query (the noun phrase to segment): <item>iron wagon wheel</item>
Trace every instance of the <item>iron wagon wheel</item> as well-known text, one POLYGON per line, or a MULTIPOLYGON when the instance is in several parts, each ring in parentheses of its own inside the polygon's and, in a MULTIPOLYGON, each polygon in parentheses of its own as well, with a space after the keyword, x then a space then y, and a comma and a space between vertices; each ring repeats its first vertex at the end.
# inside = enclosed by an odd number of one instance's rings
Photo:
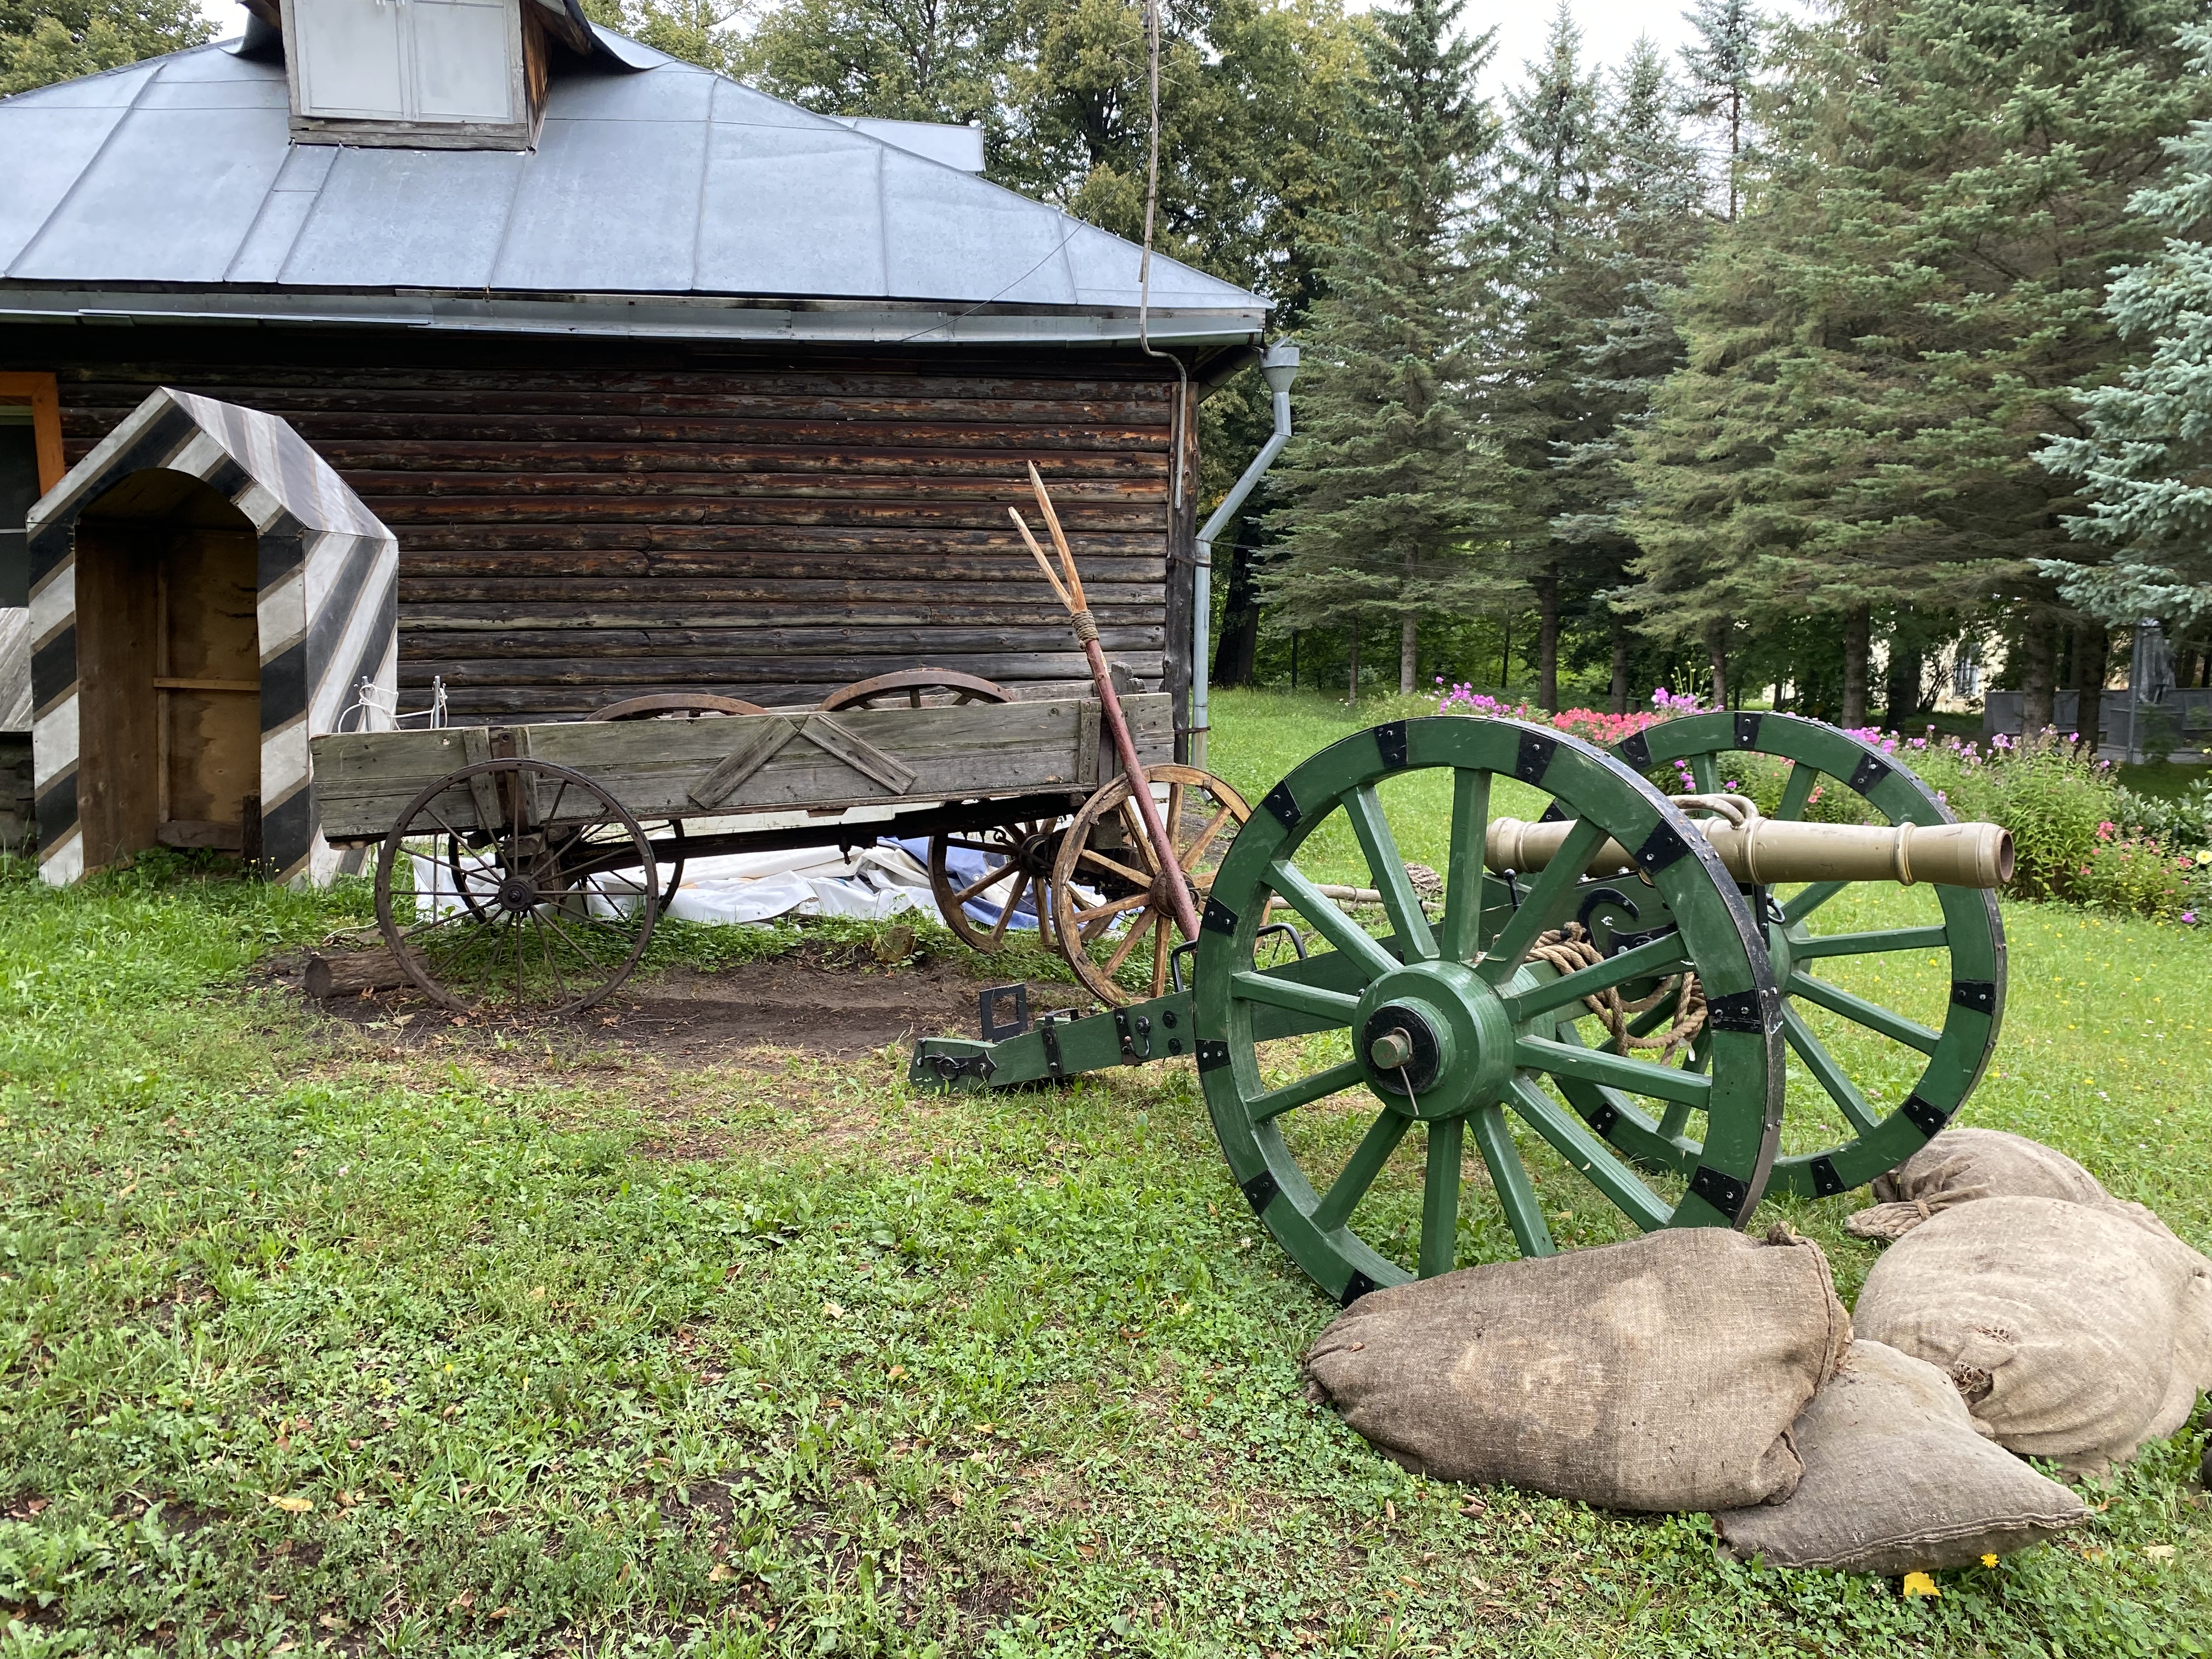
MULTIPOLYGON (((1099 787, 1080 809, 1061 839, 1053 871, 1051 907, 1060 951, 1082 983, 1109 1006, 1139 1000, 1115 977, 1141 947, 1148 947, 1151 997, 1165 994, 1176 943, 1173 901, 1128 779, 1122 775, 1099 787)), ((1147 768, 1146 776, 1176 847, 1177 860, 1201 908, 1230 848, 1252 814, 1243 797, 1224 781, 1194 767, 1169 763, 1147 768)))
POLYGON ((825 713, 851 708, 923 707, 925 697, 957 705, 1013 702, 1012 692, 988 679, 957 671, 922 667, 884 674, 845 686, 823 699, 818 707, 825 713))
MULTIPOLYGON (((1015 913, 1025 895, 1030 897, 1042 937, 1051 937, 1046 896, 1051 852, 1048 838, 1055 825, 1029 822, 961 835, 932 836, 925 858, 938 910, 956 935, 974 948, 991 952, 1002 947, 1015 913), (984 896, 1002 882, 1010 883, 997 920, 987 928, 970 917, 964 908, 969 902, 999 902, 984 896), (976 878, 956 878, 948 872, 954 852, 973 852, 984 860, 976 878)), ((993 681, 957 671, 921 667, 880 675, 843 687, 823 699, 819 706, 825 714, 848 708, 923 708, 926 702, 965 705, 1013 702, 1012 693, 993 681)))
POLYGON ((1048 948, 1056 948, 1050 902, 1052 869, 1063 835, 1064 819, 1018 822, 970 832, 947 832, 931 836, 927 852, 931 891, 939 913, 957 936, 975 949, 992 952, 1001 947, 1024 896, 1030 899, 1041 941, 1048 948), (971 879, 951 872, 955 852, 974 853, 981 858, 981 873, 971 879), (988 928, 968 914, 966 905, 976 902, 998 907, 1000 914, 988 928), (1002 883, 1007 884, 1003 893, 991 892, 1002 883))
POLYGON ((658 918, 659 898, 654 849, 634 816, 601 787, 570 769, 534 760, 501 758, 466 766, 426 787, 400 813, 381 848, 375 878, 376 910, 382 936, 411 981, 427 995, 448 1008, 532 1015, 568 1014, 592 1006, 620 985, 635 967, 658 918), (464 848, 460 880, 435 854, 441 845, 464 848), (474 902, 464 902, 459 887, 471 890, 474 902))
MULTIPOLYGON (((1947 885, 1934 888, 1940 923, 1823 934, 1814 932, 1814 916, 1849 883, 1808 884, 1787 896, 1755 891, 1783 1006, 1786 1044, 1844 1121, 1846 1137, 1834 1145, 1779 1156, 1768 1190, 1809 1197, 1829 1196, 1861 1186, 1902 1163, 1944 1126, 1974 1088, 1996 1048, 2003 1014, 2007 951, 1995 893, 1947 885), (1948 994, 1940 1030, 1843 988, 1817 971, 1826 962, 1909 951, 1947 957, 1948 994), (1915 1081, 1885 1107, 1809 1026, 1799 1004, 1812 1004, 1923 1060, 1915 1081)), ((1824 800, 1849 791, 1850 805, 1885 824, 1955 823, 1948 805, 1893 754, 1824 723, 1782 714, 1717 712, 1659 723, 1617 744, 1613 751, 1641 773, 1664 768, 1709 794, 1734 781, 1729 763, 1747 754, 1789 762, 1776 818, 1801 819, 1820 790, 1824 800)), ((1649 1167, 1682 1170, 1699 1156, 1679 1103, 1654 1121, 1625 1115, 1610 1138, 1649 1167)))
POLYGON ((1307 760, 1271 791, 1239 836, 1213 884, 1202 924, 1194 987, 1197 1064, 1213 1122, 1234 1177, 1274 1237, 1321 1286, 1346 1303, 1374 1287, 1451 1271, 1457 1261, 1465 1143, 1470 1133, 1515 1242, 1524 1256, 1553 1254, 1555 1243, 1510 1121, 1516 1117, 1635 1226, 1741 1225, 1763 1193, 1779 1134, 1784 1069, 1778 996, 1756 920, 1710 847, 1674 804, 1609 756, 1559 732, 1506 720, 1433 717, 1394 723, 1349 736, 1307 760), (1583 995, 1636 980, 1674 960, 1683 940, 1704 982, 1711 1030, 1709 1071, 1701 1074, 1586 1046, 1577 1029, 1583 995), (1626 847, 1679 922, 1680 939, 1670 935, 1562 975, 1552 960, 1529 958, 1547 934, 1575 917, 1591 883, 1582 872, 1607 836, 1626 847), (1702 1158, 1676 1197, 1661 1190, 1553 1092, 1565 1080, 1590 1083, 1618 1112, 1638 1098, 1692 1102, 1709 1127, 1702 1158), (1484 850, 1493 783, 1503 777, 1537 787, 1580 823, 1550 865, 1522 886, 1484 878, 1484 850), (1424 1126, 1425 1162, 1413 1263, 1390 1259, 1362 1234, 1362 1204, 1413 1124, 1424 1126), (1325 895, 1297 861, 1300 848, 1332 820, 1349 829, 1389 921, 1389 937, 1376 938, 1325 895), (1407 873, 1379 786, 1390 781, 1400 822, 1433 834, 1449 782, 1449 854, 1441 917, 1432 924, 1407 873), (1316 1181, 1292 1146, 1323 1146, 1343 1115, 1297 1116, 1349 1090, 1367 1127, 1334 1176, 1316 1181), (1274 896, 1332 949, 1263 973, 1254 954, 1274 896), (1284 1081, 1261 1044, 1274 1036, 1343 1031, 1345 1058, 1284 1081), (1408 808, 1403 789, 1438 798, 1408 808))
MULTIPOLYGON (((702 692, 647 694, 604 707, 587 717, 590 721, 619 721, 683 720, 766 714, 771 711, 760 705, 738 698, 702 692)), ((662 881, 659 905, 665 915, 681 887, 685 861, 685 830, 681 819, 647 820, 647 828, 658 852, 662 881)))

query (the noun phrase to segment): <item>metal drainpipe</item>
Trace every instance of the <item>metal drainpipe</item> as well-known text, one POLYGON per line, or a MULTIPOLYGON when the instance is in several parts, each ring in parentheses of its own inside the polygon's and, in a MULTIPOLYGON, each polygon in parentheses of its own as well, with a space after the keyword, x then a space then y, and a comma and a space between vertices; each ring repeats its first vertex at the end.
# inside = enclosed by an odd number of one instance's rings
POLYGON ((1273 398, 1273 430, 1266 443, 1199 532, 1196 539, 1193 645, 1191 722, 1189 730, 1191 764, 1204 769, 1209 726, 1207 699, 1210 673, 1211 577, 1213 541, 1239 511, 1248 496, 1287 442, 1291 434, 1289 390, 1298 371, 1300 352, 1296 344, 1280 343, 1267 348, 1261 359, 1261 370, 1273 398))

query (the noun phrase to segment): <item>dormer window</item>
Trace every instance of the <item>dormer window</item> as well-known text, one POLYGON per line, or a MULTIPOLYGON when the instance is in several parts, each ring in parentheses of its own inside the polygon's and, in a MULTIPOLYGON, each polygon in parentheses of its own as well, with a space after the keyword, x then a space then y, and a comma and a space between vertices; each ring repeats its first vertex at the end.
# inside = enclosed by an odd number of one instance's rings
POLYGON ((291 137, 299 143, 429 148, 528 149, 533 144, 544 101, 547 46, 538 0, 282 0, 283 28, 292 104, 291 137))

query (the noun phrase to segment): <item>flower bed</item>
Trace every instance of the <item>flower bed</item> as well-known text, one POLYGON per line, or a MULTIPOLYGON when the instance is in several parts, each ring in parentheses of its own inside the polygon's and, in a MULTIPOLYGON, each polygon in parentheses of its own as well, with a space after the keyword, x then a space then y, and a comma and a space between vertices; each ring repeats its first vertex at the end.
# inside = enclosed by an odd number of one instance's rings
MULTIPOLYGON (((2078 736, 2050 730, 2018 740, 1998 734, 1988 746, 1930 731, 1917 738, 1868 726, 1850 732, 1916 772, 1960 819, 2000 823, 2013 833, 2016 873, 2009 890, 2021 898, 2064 900, 2195 926, 2212 922, 2212 780, 2178 803, 2136 795, 2119 784, 2109 763, 2093 760, 2080 747, 2078 736)), ((1617 715, 1579 708, 1549 715, 1524 703, 1510 705, 1463 685, 1449 685, 1437 703, 1437 713, 1540 722, 1605 747, 1661 721, 1703 711, 1697 699, 1655 690, 1650 709, 1617 715)), ((1768 813, 1778 810, 1790 764, 1771 757, 1739 753, 1729 757, 1723 787, 1749 796, 1768 813)), ((1869 812, 1858 795, 1823 783, 1814 791, 1804 816, 1820 822, 1864 822, 1869 812)), ((1677 762, 1674 793, 1695 792, 1687 766, 1677 762)))

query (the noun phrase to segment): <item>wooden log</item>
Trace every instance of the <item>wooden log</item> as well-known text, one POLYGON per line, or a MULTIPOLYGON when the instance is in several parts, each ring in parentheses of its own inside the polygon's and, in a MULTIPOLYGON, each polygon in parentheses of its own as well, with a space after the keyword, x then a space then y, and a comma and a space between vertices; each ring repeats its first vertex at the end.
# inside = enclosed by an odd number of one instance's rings
MULTIPOLYGON (((393 497, 504 498, 524 493, 590 498, 641 495, 666 498, 700 495, 720 499, 1000 504, 1016 499, 1011 487, 995 475, 919 477, 912 470, 885 473, 772 468, 765 463, 783 452, 763 452, 763 465, 751 467, 686 470, 670 465, 662 451, 650 449, 620 453, 606 471, 582 463, 571 446, 554 446, 529 459, 503 448, 499 466, 476 470, 458 467, 439 449, 425 454, 419 467, 376 470, 348 467, 347 481, 364 500, 377 503, 393 497), (518 468, 532 469, 521 476, 530 489, 518 490, 518 468)), ((1169 486, 1155 476, 1066 479, 1054 487, 1072 504, 1166 507, 1169 486)))
POLYGON ((939 372, 933 353, 917 374, 915 359, 896 368, 747 368, 691 362, 649 368, 638 367, 635 348, 625 348, 617 362, 580 371, 529 361, 494 367, 439 364, 405 368, 348 363, 338 376, 325 366, 238 362, 226 356, 218 364, 172 362, 147 366, 137 380, 94 371, 70 382, 88 405, 104 400, 127 409, 153 384, 198 381, 223 387, 222 395, 319 398, 352 393, 390 398, 442 391, 488 395, 530 394, 543 401, 580 396, 720 393, 765 396, 908 398, 924 387, 931 398, 1030 399, 1048 405, 1100 400, 1164 410, 1170 404, 1176 381, 1172 374, 1099 373, 1069 378, 1001 372, 939 372))
MULTIPOLYGON (((656 655, 583 659, 572 654, 549 657, 453 658, 410 656, 407 665, 414 675, 439 675, 453 684, 497 684, 510 685, 629 687, 668 680, 673 665, 670 659, 656 655)), ((842 685, 884 672, 884 657, 829 655, 798 659, 767 654, 751 660, 722 654, 680 657, 681 672, 704 684, 742 683, 745 672, 787 671, 803 660, 805 668, 823 670, 823 678, 842 685)), ((996 680, 1014 671, 1070 678, 1085 665, 1080 652, 931 653, 938 665, 996 680)))
POLYGON ((301 991, 307 997, 319 1000, 409 986, 412 983, 402 964, 386 945, 370 949, 342 952, 308 951, 301 975, 301 991))
MULTIPOLYGON (((666 494, 652 489, 576 495, 519 481, 504 495, 392 494, 367 498, 386 522, 420 525, 502 525, 520 515, 540 521, 756 526, 798 526, 869 531, 996 530, 991 502, 808 499, 666 494)), ((1167 507, 1092 503, 1070 514, 1072 531, 1165 534, 1167 507)))
MULTIPOLYGON (((1035 634, 1023 627, 938 628, 918 617, 903 625, 694 629, 624 626, 621 618, 610 614, 580 625, 532 627, 530 618, 502 618, 515 624, 509 629, 429 630, 402 626, 407 653, 414 659, 573 659, 582 653, 605 659, 658 656, 728 662, 747 658, 854 657, 862 653, 917 658, 1017 652, 1035 634)), ((1100 630, 1108 649, 1132 652, 1159 651, 1165 642, 1160 627, 1121 626, 1100 630)))
MULTIPOLYGON (((829 475, 866 475, 929 483, 1002 480, 1008 467, 1005 453, 878 447, 743 445, 708 442, 602 443, 567 441, 483 442, 474 441, 327 437, 316 447, 350 479, 358 469, 407 470, 456 477, 485 471, 509 478, 520 471, 540 474, 562 471, 750 474, 801 478, 829 475)), ((1165 468, 1158 454, 1102 451, 1048 452, 1038 458, 1039 469, 1060 489, 1078 481, 1109 481, 1166 495, 1165 468)), ((88 434, 105 431, 88 424, 88 434)))
MULTIPOLYGON (((656 621, 717 616, 716 626, 752 625, 737 617, 760 618, 763 607, 774 607, 802 622, 808 606, 822 606, 826 614, 856 615, 866 606, 937 607, 953 596, 963 608, 991 619, 1022 622, 1043 612, 1036 598, 991 580, 878 582, 842 580, 746 580, 665 575, 639 579, 616 577, 401 577, 398 595, 410 626, 475 626, 477 618, 526 615, 634 615, 656 621)), ((1164 590, 1163 584, 1087 583, 1095 614, 1124 623, 1157 615, 1164 590)))

